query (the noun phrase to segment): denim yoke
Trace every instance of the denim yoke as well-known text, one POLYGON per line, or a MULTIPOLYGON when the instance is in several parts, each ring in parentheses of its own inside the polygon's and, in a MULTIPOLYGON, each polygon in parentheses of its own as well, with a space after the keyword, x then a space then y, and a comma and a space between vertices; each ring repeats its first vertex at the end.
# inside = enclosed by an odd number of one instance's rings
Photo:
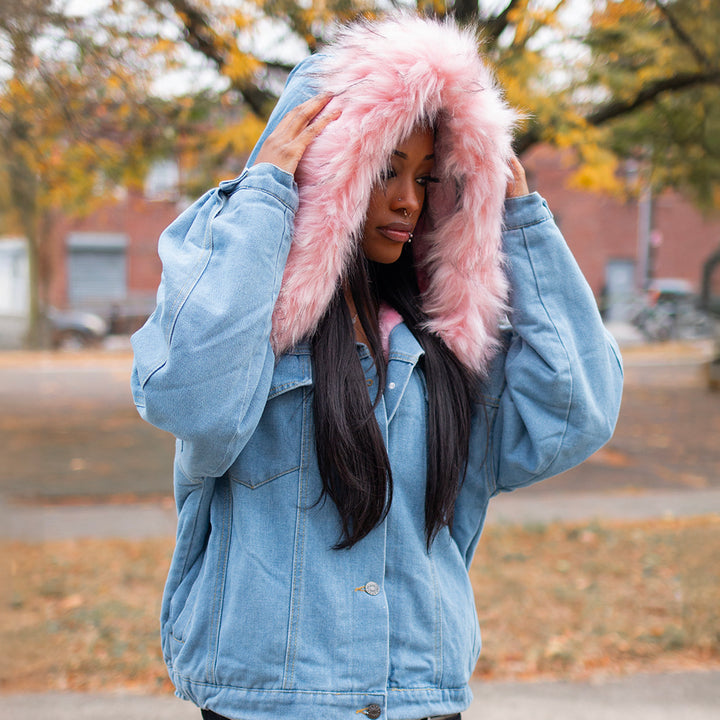
MULTIPOLYGON (((341 533, 333 502, 321 501, 312 412, 312 369, 309 345, 301 344, 277 359, 270 348, 271 316, 290 242, 298 191, 290 174, 262 163, 205 195, 168 228, 159 242, 164 271, 155 312, 133 339, 135 354, 132 382, 134 398, 142 417, 177 436, 174 476, 178 518, 177 542, 163 599, 161 623, 164 656, 178 695, 226 716, 262 720, 352 719, 362 714, 394 720, 463 711, 470 703, 469 679, 480 649, 480 636, 468 571, 491 496, 547 478, 584 460, 611 436, 619 407, 622 373, 617 347, 604 330, 591 293, 541 197, 535 194, 507 201, 504 246, 512 289, 512 325, 484 383, 484 402, 475 409, 468 471, 458 499, 453 530, 443 529, 427 553, 424 532, 426 397, 419 344, 402 322, 390 334, 387 379, 375 411, 393 469, 394 497, 386 520, 350 550, 332 550, 341 533)), ((357 348, 371 396, 378 392, 376 370, 364 345, 357 348)))

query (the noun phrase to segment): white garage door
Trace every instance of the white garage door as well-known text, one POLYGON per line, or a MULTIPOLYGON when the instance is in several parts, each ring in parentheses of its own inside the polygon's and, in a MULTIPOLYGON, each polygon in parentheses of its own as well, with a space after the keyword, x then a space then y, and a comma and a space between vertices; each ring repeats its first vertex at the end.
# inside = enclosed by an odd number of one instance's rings
POLYGON ((127 294, 127 238, 124 234, 114 233, 71 233, 67 239, 68 257, 68 299, 72 307, 92 307, 99 310, 108 307, 113 303, 124 300, 127 294))

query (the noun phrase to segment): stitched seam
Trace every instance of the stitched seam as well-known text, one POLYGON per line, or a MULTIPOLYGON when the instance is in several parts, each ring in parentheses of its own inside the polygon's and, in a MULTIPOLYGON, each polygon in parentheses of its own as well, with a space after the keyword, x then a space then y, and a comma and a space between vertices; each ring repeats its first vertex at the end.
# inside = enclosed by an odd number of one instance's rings
POLYGON ((569 354, 552 316, 546 307, 544 299, 540 290, 540 285, 527 236, 524 230, 522 230, 523 242, 532 272, 539 301, 551 326, 554 330, 559 345, 562 349, 566 360, 566 365, 569 378, 569 390, 567 396, 567 404, 563 420, 564 424, 563 431, 554 454, 542 468, 532 476, 531 481, 540 476, 548 469, 557 458, 563 446, 564 441, 568 428, 568 420, 572 403, 574 389, 573 384, 573 377, 569 354))
POLYGON ((509 231, 514 230, 524 230, 522 229, 533 227, 537 225, 550 220, 550 218, 545 217, 529 222, 523 222, 517 225, 505 225, 505 229, 509 231))
POLYGON ((250 489, 258 488, 272 481, 285 475, 290 474, 299 470, 301 466, 299 464, 298 466, 291 468, 286 471, 279 473, 256 484, 252 484, 241 479, 228 472, 230 479, 234 482, 250 489))
POLYGON ((308 377, 306 376, 299 380, 294 380, 271 387, 268 397, 269 400, 288 391, 297 387, 301 387, 309 385, 313 381, 308 377))
POLYGON ((438 591, 438 583, 435 565, 431 555, 429 558, 433 582, 433 587, 435 603, 435 620, 436 626, 433 632, 434 654, 435 664, 434 683, 438 686, 442 686, 443 670, 443 656, 442 647, 443 643, 442 630, 442 608, 440 600, 440 595, 438 591))
MULTIPOLYGON (((238 423, 232 437, 229 441, 227 451, 211 475, 219 475, 219 468, 227 467, 234 458, 236 442, 241 432, 241 423, 238 423)), ((246 373, 245 378, 245 383, 238 407, 247 409, 247 400, 249 392, 250 377, 250 373, 246 373)), ((275 269, 274 274, 277 279, 279 260, 282 243, 278 245, 275 261, 275 269)), ((287 222, 287 215, 285 212, 284 216, 285 226, 283 236, 288 233, 287 222)), ((270 292, 274 293, 274 284, 270 284, 270 292)), ((244 413, 242 413, 240 418, 244 417, 244 413)))
POLYGON ((274 198, 286 208, 292 212, 295 212, 294 207, 278 194, 268 189, 249 185, 244 185, 236 188, 234 192, 252 191, 262 193, 274 198))
MULTIPOLYGON (((384 693, 380 692, 369 692, 345 691, 345 692, 302 689, 285 689, 277 688, 269 689, 229 684, 220 684, 200 681, 184 675, 177 671, 170 664, 169 668, 176 677, 193 686, 220 688, 231 688, 239 690, 244 690, 254 693, 259 693, 297 695, 320 695, 342 697, 350 696, 366 698, 375 698, 384 699, 384 693)), ((432 690, 443 692, 455 690, 464 691, 466 688, 435 688, 431 686, 407 689, 401 689, 401 691, 432 690)))
POLYGON ((301 600, 300 596, 304 561, 306 505, 305 500, 307 477, 307 447, 309 428, 308 416, 309 408, 309 393, 305 391, 303 401, 303 411, 301 441, 301 463, 298 482, 298 505, 296 515, 296 536, 293 554, 293 573, 291 586, 290 607, 285 667, 283 681, 283 689, 289 689, 293 687, 296 656, 299 618, 301 600))
POLYGON ((219 551, 222 555, 218 560, 218 570, 213 595, 210 620, 211 626, 208 634, 211 641, 206 662, 206 674, 211 682, 215 683, 215 672, 217 661, 223 600, 231 531, 232 513, 232 495, 228 486, 222 489, 227 493, 224 503, 225 516, 221 518, 221 531, 219 551))
MULTIPOLYGON (((396 387, 393 391, 393 393, 397 393, 397 400, 394 404, 390 413, 387 418, 387 422, 388 426, 393 419, 403 399, 414 370, 414 364, 407 373, 401 388, 396 387)), ((387 398, 387 393, 385 393, 383 398, 387 398)), ((386 410, 387 408, 387 401, 386 403, 386 410)))
MULTIPOLYGON (((384 698, 384 692, 371 692, 345 691, 341 692, 307 689, 288 689, 274 688, 270 689, 237 685, 226 683, 219 684, 200 681, 176 671, 171 663, 168 667, 176 678, 183 680, 189 685, 193 686, 219 688, 230 688, 238 690, 243 690, 253 693, 295 695, 316 695, 336 697, 345 697, 384 698)), ((413 693, 419 691, 430 691, 439 693, 460 692, 467 693, 467 686, 451 687, 426 686, 410 687, 412 688, 386 688, 390 692, 413 693)))
MULTIPOLYGON (((199 281, 208 265, 212 254, 212 227, 213 223, 227 202, 217 196, 220 201, 208 221, 201 250, 201 254, 194 266, 187 281, 181 290, 177 293, 175 302, 168 306, 168 311, 172 318, 167 338, 168 347, 171 344, 180 311, 184 305, 193 289, 199 281), (194 273, 199 269, 196 275, 194 273)), ((168 361, 166 357, 162 364, 168 361)))
MULTIPOLYGON (((187 547, 192 547, 194 545, 196 538, 196 534, 198 530, 198 512, 197 508, 193 515, 193 523, 190 540, 186 549, 185 556, 183 562, 183 566, 180 577, 180 583, 185 578, 189 569, 188 565, 189 557, 189 553, 187 552, 187 547)), ((199 503, 203 503, 203 497, 208 491, 208 483, 201 483, 203 486, 201 493, 201 497, 199 503)))
POLYGON ((177 463, 177 468, 180 473, 187 480, 187 484, 194 486, 202 485, 204 482, 205 476, 199 479, 194 479, 188 475, 182 466, 180 458, 177 463))

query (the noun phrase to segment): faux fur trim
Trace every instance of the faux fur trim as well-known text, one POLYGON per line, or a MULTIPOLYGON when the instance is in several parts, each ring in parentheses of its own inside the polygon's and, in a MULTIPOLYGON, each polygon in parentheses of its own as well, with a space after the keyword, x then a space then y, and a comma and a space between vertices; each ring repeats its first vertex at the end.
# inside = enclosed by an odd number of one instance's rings
POLYGON ((296 173, 300 202, 295 221, 295 232, 273 318, 272 344, 279 354, 315 330, 342 279, 363 226, 371 191, 395 148, 425 118, 437 123, 435 174, 441 183, 430 185, 427 198, 431 230, 416 229, 413 250, 423 276, 423 308, 430 319, 428 325, 467 367, 483 373, 497 346, 496 329, 505 307, 507 286, 500 247, 504 199, 511 153, 511 131, 517 117, 504 101, 492 75, 479 56, 477 39, 473 31, 459 29, 452 20, 434 21, 408 15, 354 25, 344 29, 325 52, 318 79, 321 90, 335 94, 327 110, 342 108, 342 117, 330 124, 307 150, 296 173))

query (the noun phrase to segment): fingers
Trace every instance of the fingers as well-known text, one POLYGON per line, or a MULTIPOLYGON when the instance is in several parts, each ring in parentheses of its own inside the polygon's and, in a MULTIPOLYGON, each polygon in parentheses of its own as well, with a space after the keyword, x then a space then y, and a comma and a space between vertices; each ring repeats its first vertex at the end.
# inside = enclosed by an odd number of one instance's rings
POLYGON ((301 158, 307 148, 314 138, 318 136, 328 124, 339 117, 341 111, 322 113, 332 98, 331 94, 324 94, 312 98, 293 109, 282 119, 276 128, 267 138, 257 156, 256 163, 269 162, 290 173, 294 173, 301 158))
POLYGON ((342 113, 342 111, 338 109, 331 112, 321 113, 316 114, 305 128, 303 132, 312 139, 318 136, 323 131, 325 127, 333 121, 339 118, 342 113))
POLYGON ((304 130, 305 128, 309 127, 331 100, 333 96, 329 93, 325 93, 314 97, 300 104, 286 115, 284 119, 290 124, 295 126, 298 131, 304 130))
POLYGON ((517 156, 513 156, 509 161, 509 165, 512 173, 512 177, 507 184, 506 195, 507 198, 514 197, 520 197, 529 193, 525 171, 517 156))

